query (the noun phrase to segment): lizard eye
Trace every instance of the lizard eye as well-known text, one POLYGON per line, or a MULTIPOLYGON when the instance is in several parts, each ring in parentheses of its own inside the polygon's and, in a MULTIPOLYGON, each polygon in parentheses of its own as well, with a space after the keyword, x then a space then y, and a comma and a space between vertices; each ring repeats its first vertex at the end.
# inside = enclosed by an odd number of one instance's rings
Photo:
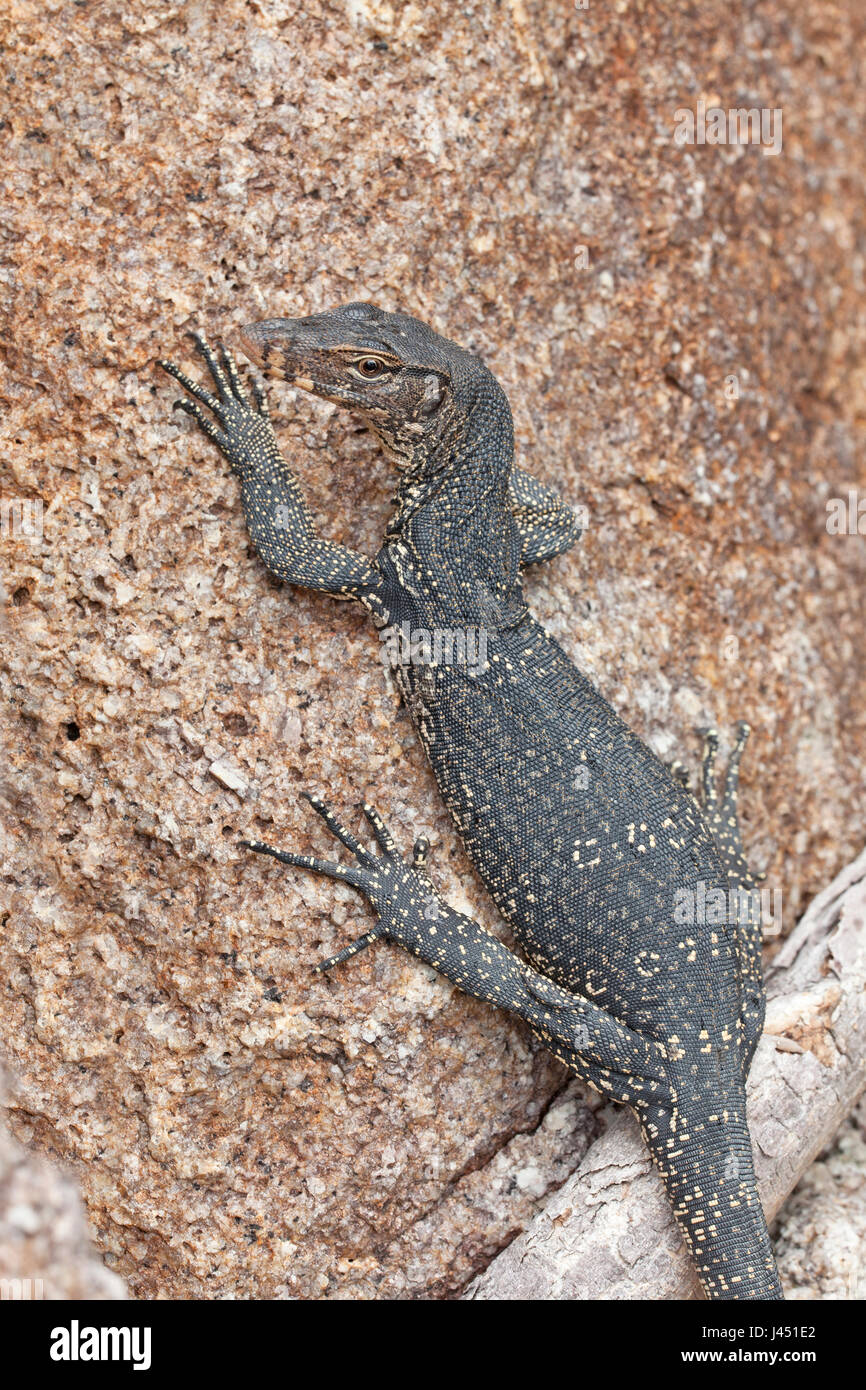
POLYGON ((384 365, 380 360, 373 357, 364 357, 356 361, 354 365, 361 375, 366 379, 371 380, 380 375, 384 372, 384 365))

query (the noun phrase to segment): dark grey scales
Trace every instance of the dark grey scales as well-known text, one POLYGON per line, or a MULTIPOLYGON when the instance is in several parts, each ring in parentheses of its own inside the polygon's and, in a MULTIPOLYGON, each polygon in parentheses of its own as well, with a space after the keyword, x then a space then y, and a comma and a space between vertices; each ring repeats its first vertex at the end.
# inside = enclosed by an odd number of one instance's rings
POLYGON ((318 537, 297 481, 281 458, 260 390, 249 399, 230 356, 197 342, 213 378, 215 395, 163 362, 190 395, 179 402, 222 451, 241 480, 244 513, 258 554, 275 576, 363 604, 382 627, 486 633, 487 663, 412 661, 405 652, 396 660, 395 676, 430 758, 441 792, 472 860, 519 942, 526 961, 439 898, 426 872, 426 843, 418 841, 407 864, 373 807, 364 809, 382 853, 374 856, 317 800, 311 802, 353 858, 346 866, 251 844, 285 863, 348 881, 366 895, 379 916, 370 932, 318 968, 325 970, 381 937, 397 941, 468 993, 518 1014, 553 1053, 605 1096, 633 1107, 709 1298, 771 1300, 783 1297, 754 1176, 743 1086, 764 1019, 760 923, 748 918, 693 928, 677 923, 677 892, 755 887, 742 852, 736 809, 738 762, 749 729, 742 725, 721 798, 714 780, 715 733, 706 736, 703 803, 639 740, 529 613, 521 588, 521 566, 561 554, 579 537, 573 514, 553 493, 514 465, 511 414, 503 390, 480 360, 413 318, 354 303, 319 316, 259 323, 243 330, 244 351, 266 372, 362 414, 401 470, 395 513, 374 561, 318 537))

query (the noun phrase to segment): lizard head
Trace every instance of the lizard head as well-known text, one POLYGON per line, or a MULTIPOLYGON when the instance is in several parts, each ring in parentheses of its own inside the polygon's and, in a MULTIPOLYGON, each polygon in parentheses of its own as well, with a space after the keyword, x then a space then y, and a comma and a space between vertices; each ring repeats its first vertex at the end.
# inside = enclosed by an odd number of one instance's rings
POLYGON ((265 320, 245 327, 239 335, 244 353, 268 376, 280 379, 361 414, 399 466, 408 466, 441 437, 455 417, 454 392, 460 392, 472 370, 487 372, 479 360, 408 314, 388 313, 369 303, 353 303, 305 318, 265 320))

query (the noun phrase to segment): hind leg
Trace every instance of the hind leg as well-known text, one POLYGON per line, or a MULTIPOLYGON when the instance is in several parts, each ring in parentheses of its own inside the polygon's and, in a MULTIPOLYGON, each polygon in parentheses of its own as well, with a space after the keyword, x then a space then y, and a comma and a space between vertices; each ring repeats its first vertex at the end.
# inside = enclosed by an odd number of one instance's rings
POLYGON ((316 968, 321 974, 386 936, 444 975, 467 994, 513 1013, 524 1020, 546 1047, 609 1098, 632 1104, 642 1101, 673 1104, 661 1050, 656 1042, 629 1029, 590 1000, 566 990, 532 968, 476 922, 448 906, 435 889, 426 869, 428 845, 422 838, 416 841, 411 861, 407 863, 375 808, 365 803, 363 809, 381 851, 375 856, 336 817, 319 798, 307 797, 330 831, 351 853, 355 863, 333 862, 277 849, 259 842, 241 842, 245 847, 290 865, 348 883, 366 896, 379 917, 375 926, 316 968))
POLYGON ((713 727, 704 731, 704 749, 702 763, 702 808, 725 865, 730 887, 740 890, 736 929, 741 981, 740 1043, 744 1078, 747 1073, 763 1027, 765 1008, 761 952, 762 948, 762 925, 758 886, 766 877, 766 873, 754 873, 749 868, 743 847, 737 809, 739 768, 742 755, 750 730, 748 723, 740 722, 737 729, 737 739, 728 762, 723 791, 719 796, 716 782, 715 765, 718 743, 718 733, 713 727))
POLYGON ((702 762, 702 806, 705 816, 722 856, 731 886, 746 889, 754 888, 767 876, 763 873, 755 873, 750 870, 743 847, 738 815, 738 790, 740 762, 750 731, 750 726, 742 720, 738 725, 736 742, 728 762, 723 791, 719 794, 716 782, 715 765, 718 746, 718 732, 713 728, 704 730, 704 748, 702 762))

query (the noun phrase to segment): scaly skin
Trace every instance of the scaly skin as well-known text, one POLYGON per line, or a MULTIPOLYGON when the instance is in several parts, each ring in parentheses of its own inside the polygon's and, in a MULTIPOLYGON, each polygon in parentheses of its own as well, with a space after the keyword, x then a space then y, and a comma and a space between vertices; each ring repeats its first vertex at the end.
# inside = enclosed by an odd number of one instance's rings
POLYGON ((327 969, 383 936, 398 942, 468 993, 519 1015, 555 1055, 607 1097, 633 1107, 709 1298, 773 1300, 783 1296, 755 1183, 745 1109, 745 1078, 763 1022, 760 927, 744 913, 717 908, 729 888, 754 888, 743 856, 736 816, 737 765, 748 730, 742 725, 721 800, 716 793, 713 763, 718 738, 708 732, 702 806, 626 725, 532 617, 523 598, 520 568, 563 552, 578 538, 574 518, 553 493, 514 465, 511 417, 505 394, 481 361, 412 318, 358 303, 306 319, 268 321, 243 330, 244 350, 266 372, 362 413, 402 471, 397 508, 374 561, 318 538, 297 481, 280 457, 261 392, 250 402, 230 357, 198 343, 214 378, 215 396, 164 363, 190 394, 178 404, 195 418, 238 472, 249 533, 265 565, 284 580, 361 602, 388 633, 393 668, 458 831, 529 963, 440 899, 428 875, 423 841, 406 864, 374 808, 365 808, 382 853, 371 855, 321 802, 312 801, 355 862, 330 863, 252 843, 250 849, 352 883, 378 912, 375 928, 318 968, 327 969), (713 902, 707 925, 689 925, 683 903, 713 902), (415 651, 398 635, 414 633, 415 651))

